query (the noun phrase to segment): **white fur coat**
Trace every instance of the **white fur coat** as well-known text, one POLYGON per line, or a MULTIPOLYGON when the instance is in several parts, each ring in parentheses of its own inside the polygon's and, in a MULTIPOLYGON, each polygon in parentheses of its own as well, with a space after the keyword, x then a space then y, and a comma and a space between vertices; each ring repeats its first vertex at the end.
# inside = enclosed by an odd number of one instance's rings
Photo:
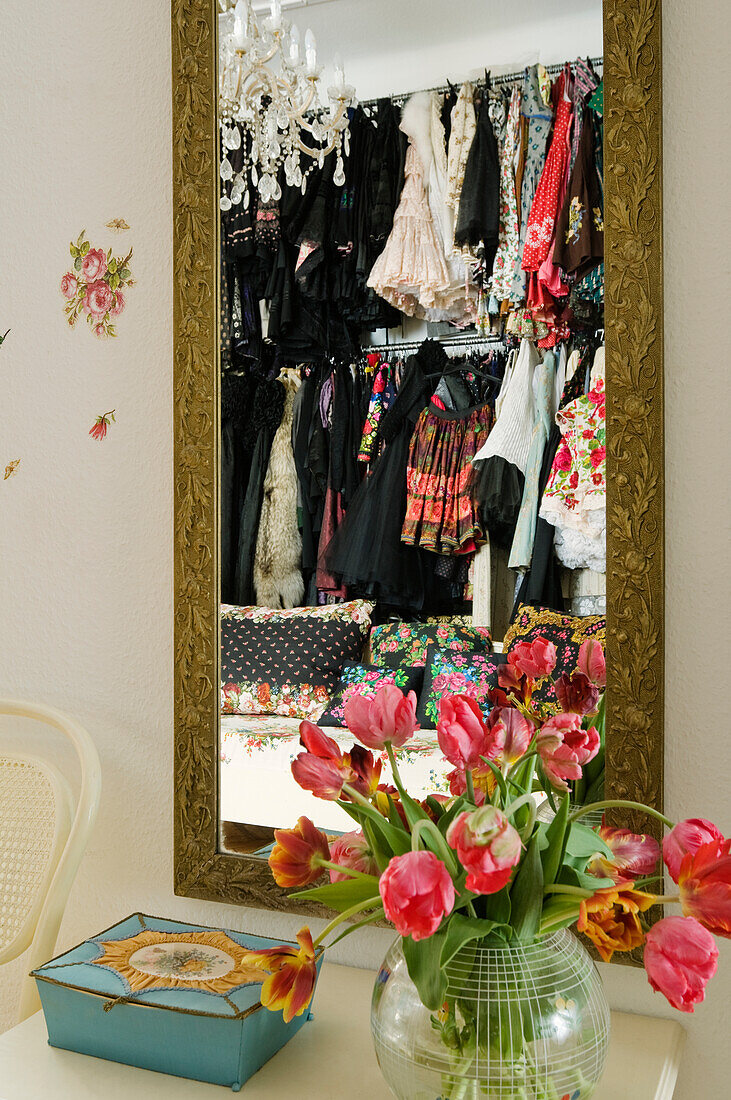
POLYGON ((282 420, 274 438, 264 484, 264 495, 257 538, 254 566, 254 581, 257 604, 274 608, 290 608, 301 603, 304 596, 304 585, 301 572, 302 542, 297 520, 297 506, 298 482, 291 441, 294 403, 296 388, 291 379, 287 379, 287 392, 282 420))

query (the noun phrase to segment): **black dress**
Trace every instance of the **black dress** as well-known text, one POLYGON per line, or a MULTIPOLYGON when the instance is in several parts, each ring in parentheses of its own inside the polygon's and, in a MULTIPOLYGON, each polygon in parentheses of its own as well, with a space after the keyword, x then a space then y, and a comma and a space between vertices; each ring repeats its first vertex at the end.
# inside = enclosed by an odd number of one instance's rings
POLYGON ((475 133, 466 164, 455 233, 455 243, 459 246, 469 246, 474 249, 483 242, 485 256, 484 263, 486 272, 491 272, 498 246, 500 211, 500 169, 497 143, 489 113, 489 96, 485 92, 480 106, 475 133))
POLYGON ((417 548, 405 546, 401 541, 401 532, 406 512, 407 496, 406 474, 410 439, 419 414, 427 403, 435 385, 427 376, 442 369, 447 360, 445 349, 428 340, 409 361, 397 397, 382 422, 382 436, 387 446, 374 465, 371 474, 359 487, 340 526, 324 552, 324 568, 340 579, 346 586, 390 605, 418 610, 424 603, 423 560, 417 548))

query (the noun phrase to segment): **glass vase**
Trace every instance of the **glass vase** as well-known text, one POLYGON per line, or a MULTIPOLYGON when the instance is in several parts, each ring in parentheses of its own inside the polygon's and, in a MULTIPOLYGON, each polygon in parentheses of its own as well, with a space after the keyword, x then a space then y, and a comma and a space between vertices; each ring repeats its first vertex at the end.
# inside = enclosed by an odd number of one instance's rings
POLYGON ((610 1015, 599 974, 587 951, 571 932, 564 929, 525 945, 496 946, 473 941, 465 946, 446 968, 447 992, 443 1007, 436 1013, 424 1007, 407 970, 399 938, 388 951, 377 977, 372 1000, 371 1027, 379 1066, 394 1096, 401 1100, 585 1100, 592 1095, 603 1071, 608 1046, 610 1015))

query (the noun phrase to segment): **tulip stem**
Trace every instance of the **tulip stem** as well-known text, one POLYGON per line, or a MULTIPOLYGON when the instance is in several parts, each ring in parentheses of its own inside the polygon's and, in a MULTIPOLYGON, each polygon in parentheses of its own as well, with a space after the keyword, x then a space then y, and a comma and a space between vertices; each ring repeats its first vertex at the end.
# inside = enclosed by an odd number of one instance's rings
POLYGON ((343 789, 352 801, 368 808, 373 809, 371 802, 363 796, 354 788, 345 782, 343 785, 343 789))
POLYGON ((668 827, 672 829, 674 827, 674 823, 658 811, 644 804, 628 800, 616 799, 610 799, 596 802, 583 806, 579 808, 569 815, 568 821, 573 822, 588 813, 596 810, 608 808, 621 807, 632 809, 645 813, 658 819, 668 827))
POLYGON ((398 769, 394 750, 391 742, 386 740, 385 745, 391 767, 394 783, 403 799, 404 789, 398 769))
POLYGON ((355 878, 360 877, 362 873, 355 870, 328 860, 318 860, 317 865, 325 869, 332 870, 350 877, 355 878))
POLYGON ((422 833, 427 832, 434 840, 440 856, 454 878, 459 877, 460 869, 452 852, 445 839, 431 820, 425 818, 419 821, 414 825, 411 836, 411 850, 417 852, 422 833))
POLYGON ((580 887, 571 886, 566 884, 555 883, 544 887, 544 893, 552 893, 563 894, 583 898, 589 898, 593 896, 596 891, 587 890, 580 887))
POLYGON ((382 900, 380 895, 376 895, 352 906, 339 914, 330 922, 326 926, 317 937, 314 941, 313 946, 315 947, 319 946, 332 929, 350 917, 364 910, 376 908, 382 904, 382 900))
POLYGON ((466 794, 468 798, 473 805, 475 804, 475 796, 472 772, 468 767, 465 771, 466 794))

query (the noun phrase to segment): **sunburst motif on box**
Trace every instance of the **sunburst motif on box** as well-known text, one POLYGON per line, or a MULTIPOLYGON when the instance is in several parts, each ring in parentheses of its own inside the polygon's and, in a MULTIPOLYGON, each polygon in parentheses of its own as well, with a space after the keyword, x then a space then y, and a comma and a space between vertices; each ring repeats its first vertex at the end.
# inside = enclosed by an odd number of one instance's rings
POLYGON ((98 942, 104 953, 92 962, 117 972, 134 992, 161 989, 185 988, 225 995, 244 984, 262 982, 267 974, 251 960, 257 954, 243 947, 221 931, 210 930, 197 932, 178 933, 144 930, 134 936, 120 940, 98 942))

